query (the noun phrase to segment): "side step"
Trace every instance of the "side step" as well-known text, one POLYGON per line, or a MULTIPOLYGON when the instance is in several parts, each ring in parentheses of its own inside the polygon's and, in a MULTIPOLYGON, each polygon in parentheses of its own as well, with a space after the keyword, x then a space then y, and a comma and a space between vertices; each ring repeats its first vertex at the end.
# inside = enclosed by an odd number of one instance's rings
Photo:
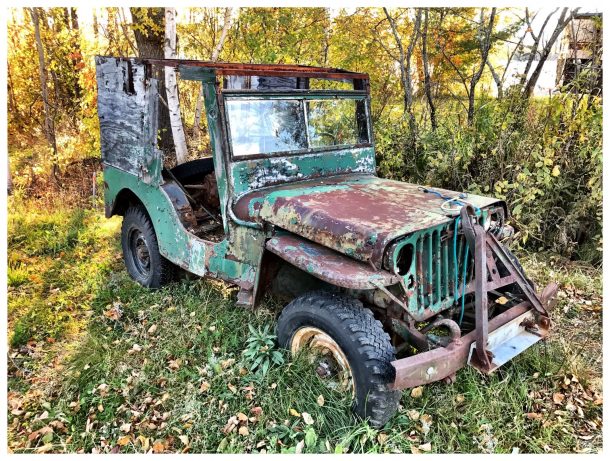
POLYGON ((533 310, 530 310, 502 326, 488 335, 487 349, 491 367, 486 368, 482 367, 478 364, 476 351, 476 341, 471 345, 467 363, 473 366, 484 373, 490 373, 512 359, 547 335, 547 331, 543 329, 536 323, 533 310))

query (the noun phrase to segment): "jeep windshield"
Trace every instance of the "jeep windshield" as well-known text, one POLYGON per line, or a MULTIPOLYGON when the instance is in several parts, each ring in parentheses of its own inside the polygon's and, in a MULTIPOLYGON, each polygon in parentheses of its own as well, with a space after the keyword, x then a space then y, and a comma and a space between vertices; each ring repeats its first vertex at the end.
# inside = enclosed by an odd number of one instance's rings
POLYGON ((306 152, 370 144, 366 100, 365 96, 316 94, 280 96, 225 95, 225 103, 229 136, 234 157, 248 157, 257 155, 306 152))

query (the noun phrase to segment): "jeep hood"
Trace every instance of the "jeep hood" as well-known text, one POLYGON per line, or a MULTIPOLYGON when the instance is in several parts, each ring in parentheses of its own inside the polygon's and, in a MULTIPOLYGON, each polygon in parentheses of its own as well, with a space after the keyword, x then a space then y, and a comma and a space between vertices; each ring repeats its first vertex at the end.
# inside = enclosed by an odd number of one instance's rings
MULTIPOLYGON (((242 220, 272 224, 359 260, 371 263, 377 270, 382 268, 384 251, 388 244, 398 238, 428 228, 446 223, 453 219, 453 215, 440 208, 444 200, 434 194, 425 192, 417 185, 385 179, 370 175, 357 175, 351 174, 275 186, 250 192, 238 199, 234 207, 235 215, 242 220)), ((496 199, 468 194, 464 200, 480 208, 496 203, 504 204, 496 199)), ((459 193, 435 188, 439 192, 446 196, 454 197, 459 193)))

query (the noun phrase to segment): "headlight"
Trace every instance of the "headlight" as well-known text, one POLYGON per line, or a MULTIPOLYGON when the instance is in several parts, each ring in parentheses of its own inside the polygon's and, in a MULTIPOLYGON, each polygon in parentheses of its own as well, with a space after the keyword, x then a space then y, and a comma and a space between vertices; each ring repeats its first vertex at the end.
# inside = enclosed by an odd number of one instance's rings
POLYGON ((396 255, 395 260, 395 264, 394 271, 399 275, 403 276, 407 274, 410 270, 413 262, 414 256, 414 247, 412 243, 407 243, 399 249, 396 255))
POLYGON ((498 206, 487 209, 487 216, 485 219, 484 226, 485 230, 490 232, 497 236, 501 234, 505 224, 505 212, 503 206, 498 206))

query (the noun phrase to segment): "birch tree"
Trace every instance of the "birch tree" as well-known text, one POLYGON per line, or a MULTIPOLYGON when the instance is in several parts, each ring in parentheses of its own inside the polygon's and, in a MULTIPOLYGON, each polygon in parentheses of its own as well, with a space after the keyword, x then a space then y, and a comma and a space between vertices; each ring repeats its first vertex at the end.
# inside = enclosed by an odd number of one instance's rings
MULTIPOLYGON (((177 164, 185 163, 188 158, 188 153, 185 135, 181 116, 176 72, 174 66, 165 66, 165 82, 168 106, 170 117, 170 122, 174 143, 177 164)), ((175 12, 175 8, 165 8, 165 38, 164 55, 166 59, 176 59, 176 33, 175 12)))
POLYGON ((429 8, 424 8, 424 22, 421 41, 422 60, 424 75, 424 89, 430 112, 430 117, 432 130, 437 130, 436 109, 432 95, 432 89, 427 46, 428 35, 429 15, 429 8))
MULTIPOLYGON (((162 59, 164 55, 165 31, 165 20, 163 8, 149 8, 131 7, 132 24, 131 25, 137 45, 138 57, 145 59, 162 59)), ((166 93, 165 86, 164 67, 158 66, 153 66, 152 73, 153 78, 157 80, 159 97, 160 103, 158 107, 158 147, 166 152, 172 151, 173 143, 168 106, 163 95, 166 93)), ((114 30, 119 31, 118 24, 114 30)), ((112 11, 112 8, 108 8, 108 12, 112 11)))
MULTIPOLYGON (((219 40, 211 55, 210 61, 213 62, 217 61, 231 26, 231 20, 232 8, 225 8, 223 27, 219 40)), ((194 117, 193 134, 198 140, 200 136, 200 129, 201 117, 203 109, 203 85, 199 92, 194 117)))

